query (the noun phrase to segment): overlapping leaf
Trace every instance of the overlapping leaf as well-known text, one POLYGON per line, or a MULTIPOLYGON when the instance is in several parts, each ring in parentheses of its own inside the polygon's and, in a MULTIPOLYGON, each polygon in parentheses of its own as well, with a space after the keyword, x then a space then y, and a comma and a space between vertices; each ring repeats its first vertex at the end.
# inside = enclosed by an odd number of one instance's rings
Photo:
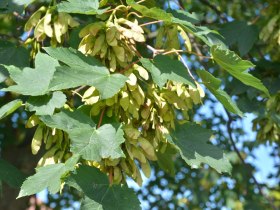
POLYGON ((193 79, 189 76, 188 71, 180 61, 172 59, 169 56, 157 55, 153 61, 150 60, 145 58, 140 59, 141 62, 144 67, 150 72, 155 83, 161 88, 163 87, 168 80, 179 82, 190 85, 194 87, 195 87, 193 79))
POLYGON ((99 10, 99 0, 82 0, 84 1, 78 0, 66 0, 68 1, 64 1, 57 5, 59 13, 60 12, 73 13, 91 15, 97 14, 101 14, 105 11, 103 10, 99 10))
POLYGON ((124 134, 122 129, 120 126, 117 130, 110 124, 106 124, 97 129, 93 127, 93 123, 90 118, 85 115, 79 111, 75 111, 74 113, 68 112, 63 112, 56 114, 52 116, 43 116, 39 118, 48 126, 53 128, 57 128, 63 130, 68 133, 71 140, 71 151, 76 154, 80 154, 84 159, 95 161, 99 161, 103 158, 109 158, 116 159, 124 156, 120 145, 125 141, 123 136, 124 134))
POLYGON ((28 111, 35 111, 36 113, 36 115, 51 115, 53 114, 55 109, 63 107, 66 102, 66 96, 61 92, 55 92, 49 95, 39 96, 30 97, 26 103, 26 107, 28 111))
POLYGON ((198 168, 203 163, 207 164, 214 169, 220 173, 224 172, 229 174, 231 171, 231 165, 225 156, 222 150, 208 143, 209 138, 212 134, 210 130, 205 129, 198 125, 189 123, 179 125, 181 124, 177 124, 175 130, 168 139, 171 144, 175 146, 180 153, 182 158, 186 161, 187 164, 194 168, 198 168))
POLYGON ((111 124, 106 124, 97 129, 83 129, 72 131, 70 132, 71 144, 71 152, 81 154, 84 159, 95 161, 99 161, 103 158, 107 158, 116 159, 121 157, 125 157, 125 156, 120 146, 125 140, 123 136, 124 134, 122 128, 120 127, 116 130, 111 124))
POLYGON ((1 41, 0 40, 0 82, 2 82, 7 78, 8 74, 8 73, 4 67, 2 66, 1 65, 13 65, 19 67, 24 67, 29 65, 29 51, 22 47, 18 47, 14 44, 9 42, 1 41), (18 59, 13 59, 16 58, 18 59))
POLYGON ((253 25, 248 25, 246 22, 242 21, 235 21, 228 23, 224 24, 222 29, 221 30, 221 34, 226 38, 226 42, 229 46, 233 44, 237 44, 240 55, 242 56, 248 53, 253 46, 256 41, 257 41, 259 33, 257 27, 253 25))
POLYGON ((49 192, 53 194, 58 192, 60 190, 61 184, 61 177, 68 172, 74 170, 75 166, 78 161, 80 157, 78 156, 73 156, 64 163, 60 163, 37 168, 36 173, 35 175, 31 176, 26 179, 21 187, 20 194, 19 192, 18 198, 26 196, 35 194, 42 191, 47 188, 48 188, 49 192))
POLYGON ((196 23, 199 22, 195 16, 190 14, 190 13, 172 10, 170 10, 167 12, 161 9, 156 7, 148 8, 147 7, 142 5, 136 4, 134 0, 127 0, 127 3, 134 9, 141 13, 143 16, 163 21, 167 23, 172 23, 181 25, 184 29, 185 30, 193 34, 197 37, 204 41, 207 45, 212 46, 216 42, 220 43, 222 38, 223 37, 216 36, 214 40, 213 33, 215 34, 219 34, 217 31, 211 30, 206 27, 198 26, 196 26, 192 23, 196 23))
POLYGON ((84 193, 85 197, 82 203, 81 210, 88 210, 96 209, 104 210, 140 210, 140 203, 137 198, 133 190, 128 188, 127 186, 116 185, 110 186, 110 184, 107 176, 95 168, 87 166, 82 166, 78 168, 76 173, 71 175, 68 179, 66 183, 71 186, 84 193))
POLYGON ((172 15, 167 13, 163 10, 159 8, 155 7, 151 8, 146 8, 148 7, 138 4, 136 4, 134 0, 127 0, 127 2, 131 7, 139 12, 146 17, 147 17, 151 18, 168 22, 171 22, 172 18, 172 15))
POLYGON ((44 48, 50 56, 68 65, 69 66, 64 66, 58 67, 53 79, 50 85, 50 91, 72 88, 84 85, 91 85, 96 87, 99 91, 103 99, 109 98, 116 94, 124 85, 127 79, 128 78, 120 74, 110 74, 107 68, 103 65, 96 59, 92 57, 86 57, 81 53, 73 49, 61 48, 44 48))
POLYGON ((27 67, 22 70, 16 67, 12 66, 6 66, 10 76, 17 84, 2 90, 5 91, 10 91, 18 93, 24 95, 37 96, 44 95, 49 92, 49 86, 52 79, 54 73, 56 69, 59 65, 58 61, 43 53, 37 53, 35 60, 35 69, 27 67))
POLYGON ((69 133, 74 130, 87 129, 91 129, 95 127, 95 123, 87 116, 80 111, 77 110, 73 112, 67 111, 62 111, 59 113, 55 114, 51 116, 40 116, 40 119, 48 126, 52 128, 55 128, 60 129, 68 133, 69 133))
POLYGON ((225 49, 220 46, 216 45, 213 45, 211 49, 211 53, 213 57, 213 58, 223 69, 227 71, 233 76, 245 84, 253 87, 262 91, 267 95, 269 96, 269 93, 267 89, 262 83, 261 81, 252 75, 248 73, 248 69, 254 67, 254 66, 250 61, 242 60, 237 54, 232 51, 225 49))
POLYGON ((237 106, 231 99, 229 95, 224 91, 220 89, 221 84, 221 80, 218 79, 208 72, 204 70, 198 70, 197 72, 201 79, 202 79, 203 83, 210 91, 224 106, 228 111, 238 115, 240 116, 244 115, 243 114, 237 106))

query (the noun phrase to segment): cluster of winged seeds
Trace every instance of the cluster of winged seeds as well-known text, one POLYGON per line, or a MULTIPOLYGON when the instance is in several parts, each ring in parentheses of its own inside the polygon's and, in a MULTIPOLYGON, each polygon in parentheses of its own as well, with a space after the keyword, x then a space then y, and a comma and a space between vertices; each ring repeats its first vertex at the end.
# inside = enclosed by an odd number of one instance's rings
MULTIPOLYGON (((112 183, 119 183, 125 181, 125 176, 131 176, 140 186, 142 183, 140 168, 148 178, 151 173, 149 161, 157 161, 159 153, 164 153, 168 142, 167 137, 170 131, 175 128, 175 121, 180 117, 181 119, 188 120, 194 104, 201 103, 201 98, 204 97, 204 93, 197 83, 197 88, 177 82, 169 81, 161 88, 154 83, 148 70, 135 61, 140 56, 136 48, 136 44, 145 42, 145 38, 144 31, 136 19, 127 19, 122 17, 118 18, 115 15, 113 19, 111 16, 108 20, 95 22, 84 27, 80 32, 81 41, 79 47, 79 51, 88 56, 93 56, 101 60, 105 66, 109 68, 111 72, 120 72, 125 75, 128 79, 124 87, 113 97, 105 100, 101 98, 98 90, 94 87, 88 87, 82 95, 82 103, 91 107, 90 114, 91 117, 96 116, 112 118, 123 124, 125 142, 122 146, 122 150, 126 157, 117 159, 104 159, 98 162, 84 160, 86 164, 96 167, 110 175, 112 183)), ((32 127, 38 125, 32 143, 32 150, 35 155, 44 143, 47 151, 38 164, 41 166, 52 163, 63 162, 71 156, 69 146, 71 141, 66 133, 60 130, 49 128, 45 125, 34 115, 28 120, 27 127, 32 127)), ((40 42, 48 36, 54 45, 63 41, 62 36, 68 33, 69 26, 74 27, 79 24, 68 15, 63 13, 54 14, 42 7, 29 20, 26 25, 27 31, 35 27, 34 37, 40 42)), ((172 35, 180 33, 175 25, 174 29, 167 40, 167 44, 172 44, 165 49, 172 48, 174 44, 170 39, 172 35)), ((72 107, 69 109, 76 109, 72 107)))
POLYGON ((267 101, 266 106, 266 113, 264 113, 264 115, 257 118, 253 121, 253 130, 257 131, 257 139, 262 142, 265 141, 269 140, 274 141, 279 141, 280 139, 280 134, 279 117, 278 117, 280 113, 280 92, 278 92, 278 93, 274 95, 267 101))
POLYGON ((97 22, 90 24, 81 30, 80 35, 82 40, 79 46, 79 50, 83 53, 87 55, 96 56, 102 60, 103 64, 109 67, 110 71, 114 72, 117 68, 122 67, 126 67, 133 59, 137 51, 135 46, 136 42, 145 42, 144 31, 138 24, 137 20, 131 21, 127 20, 123 18, 116 18, 112 21, 102 22, 97 22))
POLYGON ((39 8, 30 18, 25 25, 25 26, 24 30, 27 32, 31 32, 34 27, 34 37, 38 43, 44 41, 48 36, 51 40, 51 44, 52 46, 56 46, 59 42, 60 45, 68 36, 69 27, 72 28, 79 26, 79 22, 78 22, 72 18, 69 14, 65 13, 58 13, 54 10, 50 8, 49 9, 43 6, 44 7, 39 8))

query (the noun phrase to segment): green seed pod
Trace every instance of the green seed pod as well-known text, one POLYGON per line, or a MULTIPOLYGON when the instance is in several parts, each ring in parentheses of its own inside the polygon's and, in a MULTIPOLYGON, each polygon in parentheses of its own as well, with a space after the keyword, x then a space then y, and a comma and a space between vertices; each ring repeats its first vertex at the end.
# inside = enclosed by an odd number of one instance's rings
POLYGON ((32 128, 36 126, 40 122, 40 118, 39 120, 38 116, 34 115, 32 115, 28 120, 25 126, 27 128, 32 128))
POLYGON ((133 67, 137 72, 138 70, 139 75, 145 80, 148 80, 149 79, 149 75, 147 70, 141 66, 140 66, 136 64, 134 64, 133 67))
POLYGON ((113 177, 114 183, 119 184, 121 182, 122 178, 122 173, 120 168, 118 167, 114 167, 113 172, 114 176, 113 174, 114 179, 113 177))
POLYGON ((116 166, 120 163, 120 159, 106 159, 105 162, 106 167, 107 166, 111 166, 115 167, 116 166))
POLYGON ((132 173, 132 172, 127 163, 125 159, 123 157, 120 162, 121 169, 128 175, 131 175, 132 173))
POLYGON ((44 32, 44 18, 40 19, 40 20, 36 26, 34 30, 34 36, 38 42, 39 42, 43 41, 46 37, 46 34, 44 32))
POLYGON ((94 35, 92 36, 96 36, 99 31, 105 27, 105 23, 103 22, 96 22, 91 24, 90 24, 85 27, 80 31, 79 35, 81 38, 87 36, 89 34, 94 35))
POLYGON ((111 27, 106 30, 106 40, 108 44, 108 45, 113 46, 118 46, 117 34, 118 32, 117 28, 114 26, 111 27))
POLYGON ((149 162, 148 161, 145 163, 139 163, 141 164, 141 168, 144 174, 147 178, 150 178, 151 174, 151 168, 149 162))
POLYGON ((51 38, 52 36, 53 38, 53 30, 51 25, 50 24, 52 20, 52 15, 51 13, 47 13, 43 19, 44 21, 44 32, 47 36, 51 38))
POLYGON ((119 102, 120 102, 120 106, 122 107, 124 111, 127 111, 129 107, 129 103, 130 99, 128 93, 123 91, 121 93, 121 98, 119 102))
POLYGON ((36 130, 32 140, 31 146, 32 154, 35 155, 37 154, 40 149, 41 146, 43 141, 43 135, 44 127, 43 125, 39 125, 36 130))
POLYGON ((117 46, 113 46, 115 47, 112 47, 115 54, 118 60, 123 61, 121 62, 125 62, 126 61, 125 56, 125 49, 123 47, 117 46))
POLYGON ((182 27, 178 26, 177 25, 178 32, 179 30, 180 35, 184 41, 184 44, 187 50, 191 52, 192 51, 192 47, 191 42, 188 35, 187 34, 182 27))
POLYGON ((140 147, 142 148, 146 155, 145 154, 146 158, 148 155, 148 159, 152 159, 150 158, 154 159, 156 156, 154 149, 154 147, 150 141, 142 137, 141 137, 138 139, 140 147))
POLYGON ((134 158, 135 158, 141 162, 142 163, 146 163, 147 161, 144 154, 143 153, 142 149, 138 148, 139 147, 132 146, 131 148, 131 152, 134 158))
POLYGON ((101 51, 102 47, 104 44, 105 40, 105 36, 104 34, 100 34, 96 40, 94 46, 93 50, 91 54, 93 56, 97 55, 101 51))
POLYGON ((34 13, 33 14, 26 23, 24 29, 24 31, 28 31, 32 30, 32 28, 36 26, 41 18, 42 14, 42 13, 46 11, 46 7, 42 7, 34 13))
POLYGON ((128 126, 124 126, 123 131, 124 129, 124 132, 127 137, 135 140, 138 139, 141 134, 141 132, 137 129, 135 128, 131 125, 126 125, 128 126))

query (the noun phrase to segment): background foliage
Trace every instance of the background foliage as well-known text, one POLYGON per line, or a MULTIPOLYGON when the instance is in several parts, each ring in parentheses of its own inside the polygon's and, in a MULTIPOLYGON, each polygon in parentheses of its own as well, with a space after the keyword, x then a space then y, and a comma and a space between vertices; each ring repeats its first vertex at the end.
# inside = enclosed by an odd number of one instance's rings
MULTIPOLYGON (((70 110, 84 103, 91 105, 102 99, 110 99, 125 85, 132 90, 143 88, 147 98, 153 99, 151 91, 161 91, 145 84, 147 75, 157 87, 165 87, 171 81, 182 83, 188 88, 197 83, 192 76, 205 88, 206 95, 200 104, 200 97, 192 96, 193 108, 184 113, 184 108, 180 108, 176 117, 198 122, 203 127, 176 125, 176 132, 171 133, 163 154, 156 149, 157 162, 151 162, 152 176, 137 193, 145 209, 221 209, 225 206, 229 209, 280 209, 279 179, 280 97, 279 87, 280 51, 280 18, 279 14, 280 4, 276 1, 217 1, 197 0, 175 1, 144 1, 137 4, 132 1, 82 1, 57 1, 58 6, 49 12, 56 15, 54 21, 60 21, 57 11, 67 13, 67 30, 57 27, 58 33, 52 36, 52 29, 44 25, 43 31, 38 26, 33 33, 30 29, 39 23, 37 18, 33 23, 30 18, 42 6, 55 6, 54 2, 46 1, 5 1, 0 2, 0 79, 1 83, 0 138, 1 145, 0 178, 3 182, 0 209, 26 209, 30 204, 30 197, 15 200, 16 196, 32 195, 48 187, 50 193, 57 193, 61 189, 60 174, 67 185, 60 196, 48 194, 48 203, 44 204, 38 202, 31 205, 46 206, 56 209, 73 206, 73 202, 83 200, 81 209, 114 209, 117 202, 120 209, 139 209, 139 204, 131 189, 126 186, 110 186, 107 176, 92 166, 96 165, 90 161, 98 161, 108 158, 117 159, 129 154, 120 145, 131 136, 106 113, 101 126, 99 117, 102 113, 102 102, 92 111, 97 116, 90 119, 80 113, 88 113, 88 105, 77 111, 57 111, 63 109, 70 110), (101 15, 104 11, 128 3, 134 12, 145 17, 139 20, 145 33, 145 43, 140 28, 138 34, 131 35, 136 43, 137 52, 133 47, 127 51, 136 51, 125 59, 121 57, 122 50, 115 49, 115 62, 102 57, 102 52, 91 52, 97 59, 82 54, 90 54, 81 47, 89 41, 85 38, 88 32, 85 26, 90 23, 107 20, 109 15, 101 15), (41 142, 32 135, 39 136, 49 128, 58 128, 61 132, 64 147, 54 150, 58 159, 54 165, 45 164, 53 155, 47 146, 39 151, 41 142), (265 180, 256 180, 255 173, 258 169, 254 163, 255 151, 259 146, 264 146, 271 151, 270 155, 275 163, 275 170, 265 180), (138 80, 137 86, 131 78, 131 63, 141 66, 136 68, 138 80), (38 163, 46 166, 36 169, 37 173, 22 184, 26 177, 34 174, 34 169, 41 157, 46 157, 38 163), (37 128, 26 129, 38 121, 34 114, 44 123, 37 128), (182 63, 178 61, 176 53, 170 52, 181 49, 182 63), (211 142, 216 148, 206 142, 212 134, 205 127, 215 132, 211 142), (252 128, 248 126, 248 121, 244 115, 253 116, 252 128), (187 67, 193 74, 181 74, 187 67), (94 184, 95 189, 88 189, 88 183, 94 184), (90 88, 85 92, 84 86, 94 86, 95 89, 90 88), (130 77, 130 83, 126 84, 126 77, 130 77), (77 161, 84 165, 77 168, 77 161), (138 53, 144 57, 137 60, 138 53), (231 174, 217 172, 229 172, 232 166, 231 174), (100 146, 106 139, 108 143, 100 146), (77 95, 82 94, 82 101, 77 95), (246 72, 250 67, 250 75, 246 72), (158 55, 151 61, 153 55, 158 55)), ((112 163, 105 162, 103 170, 111 174, 117 174, 109 171, 116 166, 112 163)), ((128 117, 116 120, 126 124, 128 117)), ((142 182, 137 174, 134 178, 138 184, 142 182)), ((146 168, 139 160, 136 167, 146 168)), ((126 42, 126 39, 119 39, 118 44, 126 42)), ((118 184, 121 178, 117 177, 113 181, 118 184)), ((96 33, 100 41, 104 35, 96 33)), ((131 114, 135 119, 137 114, 131 110, 131 114)), ((139 96, 139 105, 144 99, 139 96)), ((177 103, 180 98, 176 98, 172 103, 177 103)), ((171 129, 172 123, 165 123, 171 129)), ((138 135, 135 130, 132 135, 138 135)), ((116 13, 118 17, 123 15, 116 13)), ((126 106, 124 101, 122 108, 126 106)))

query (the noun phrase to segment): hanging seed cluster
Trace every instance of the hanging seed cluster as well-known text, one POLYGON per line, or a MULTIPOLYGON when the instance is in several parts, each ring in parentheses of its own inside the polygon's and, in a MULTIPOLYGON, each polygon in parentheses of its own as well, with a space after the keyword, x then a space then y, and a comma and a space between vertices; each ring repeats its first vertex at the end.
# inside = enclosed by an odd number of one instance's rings
POLYGON ((266 106, 266 112, 263 116, 256 118, 253 122, 253 130, 258 132, 257 133, 257 139, 262 142, 267 141, 279 141, 280 139, 280 129, 278 116, 280 115, 280 92, 279 92, 273 96, 267 101, 266 106))
MULTIPOLYGON (((79 45, 79 50, 87 56, 93 56, 101 60, 105 66, 109 68, 111 72, 122 72, 128 79, 124 87, 113 97, 105 100, 101 99, 99 92, 95 87, 88 87, 82 95, 82 102, 86 105, 91 105, 90 116, 101 116, 103 113, 106 117, 117 119, 117 121, 123 124, 125 143, 121 146, 127 158, 111 159, 104 159, 99 162, 89 161, 85 160, 85 163, 98 168, 109 175, 113 183, 117 183, 124 182, 126 176, 131 176, 140 186, 142 183, 140 168, 148 178, 151 174, 150 161, 157 161, 157 153, 164 153, 167 146, 167 136, 171 130, 175 129, 175 122, 178 118, 188 120, 194 105, 200 103, 205 94, 197 82, 197 87, 194 87, 180 83, 168 81, 164 87, 160 88, 154 83, 147 70, 140 65, 132 63, 134 58, 139 55, 136 49, 136 43, 145 42, 144 30, 139 25, 136 19, 128 19, 111 15, 108 20, 91 23, 83 28, 80 32, 81 41, 79 45)), ((27 127, 31 127, 38 126, 32 141, 32 148, 33 154, 37 154, 40 148, 44 144, 46 152, 38 164, 43 165, 52 163, 63 162, 71 156, 69 149, 70 141, 67 134, 57 129, 52 129, 45 126, 36 116, 32 116, 27 123, 27 127)), ((45 16, 41 18, 45 10, 41 8, 34 14, 27 23, 26 30, 35 27, 34 37, 39 41, 42 40, 47 36, 55 40, 54 44, 62 41, 61 36, 68 33, 68 26, 73 27, 79 25, 70 16, 63 13, 57 14, 55 19, 50 12, 45 12, 45 16), (61 27, 56 26, 58 20, 61 27)), ((165 44, 165 49, 173 49, 178 45, 177 40, 180 29, 176 25, 169 31, 162 31, 161 37, 168 36, 167 42, 165 44)))
POLYGON ((131 176, 140 186, 142 183, 142 178, 139 169, 141 168, 146 177, 150 177, 151 171, 149 161, 156 161, 157 157, 156 152, 164 153, 167 145, 166 135, 169 134, 169 130, 175 129, 175 121, 179 112, 184 119, 189 119, 189 113, 192 109, 194 104, 201 103, 201 99, 204 95, 203 91, 200 87, 196 88, 179 83, 169 82, 165 87, 161 89, 156 86, 149 77, 147 70, 136 64, 124 74, 129 78, 124 88, 118 94, 111 98, 105 100, 101 100, 98 91, 93 87, 88 88, 85 92, 82 99, 85 104, 92 106, 91 111, 91 116, 99 116, 104 110, 107 117, 113 117, 118 119, 118 121, 124 123, 125 142, 123 146, 123 150, 127 157, 113 160, 105 160, 99 163, 93 162, 88 162, 88 164, 96 166, 106 172, 113 171, 114 182, 118 183, 125 179, 126 175, 131 176), (145 80, 145 85, 140 84, 145 80), (145 86, 146 92, 142 91, 145 86))
POLYGON ((44 125, 36 115, 32 115, 28 120, 26 124, 26 128, 32 128, 36 126, 37 126, 36 130, 31 143, 32 154, 37 155, 42 146, 44 143, 44 145, 46 152, 39 161, 38 166, 42 166, 66 161, 66 160, 72 156, 70 152, 69 151, 70 141, 68 137, 68 134, 58 129, 52 128, 50 128, 44 125))
POLYGON ((126 67, 132 60, 135 55, 136 51, 136 42, 145 42, 144 31, 138 24, 137 20, 131 21, 127 20, 123 18, 114 18, 114 20, 109 20, 105 22, 96 22, 88 25, 80 31, 80 36, 82 40, 79 46, 79 50, 83 53, 87 55, 95 56, 99 57, 102 61, 104 65, 108 66, 113 73, 117 68, 122 67, 126 67))
POLYGON ((68 36, 68 32, 69 28, 73 28, 79 26, 79 23, 70 16, 69 14, 65 13, 55 13, 55 11, 51 9, 47 9, 47 8, 43 6, 32 15, 25 25, 24 31, 31 33, 34 28, 34 38, 35 38, 37 42, 41 42, 45 40, 47 37, 51 39, 51 45, 56 47, 57 43, 61 44, 68 36))

